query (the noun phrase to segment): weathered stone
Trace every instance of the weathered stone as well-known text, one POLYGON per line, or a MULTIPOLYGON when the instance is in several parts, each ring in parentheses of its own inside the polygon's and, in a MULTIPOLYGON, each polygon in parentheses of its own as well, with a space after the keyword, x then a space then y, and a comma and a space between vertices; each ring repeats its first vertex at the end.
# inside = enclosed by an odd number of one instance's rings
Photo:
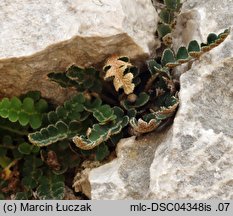
MULTIPOLYGON (((198 0, 185 0, 181 9, 181 12, 177 19, 177 23, 175 31, 172 33, 173 41, 173 48, 176 52, 180 46, 187 46, 191 40, 196 40, 200 43, 202 42, 206 42, 208 34, 211 33, 215 33, 217 34, 224 31, 226 29, 233 27, 232 16, 233 16, 231 12, 233 9, 233 1, 224 0, 220 3, 215 0, 204 1, 198 0)), ((228 57, 233 56, 233 45, 232 41, 233 35, 232 30, 227 39, 220 45, 209 52, 205 53, 200 59, 210 62, 209 63, 214 63, 228 57)), ((179 76, 186 71, 190 69, 190 64, 185 64, 175 69, 176 76, 179 76)))
POLYGON ((149 181, 150 177, 149 168, 153 160, 155 151, 159 143, 161 143, 163 139, 163 134, 155 134, 153 133, 135 140, 135 137, 123 139, 118 143, 116 151, 117 153, 117 158, 111 162, 95 169, 91 170, 89 177, 89 181, 91 185, 91 198, 94 199, 141 199, 146 195, 144 192, 148 190, 150 182, 149 181), (156 135, 156 141, 154 138, 156 135))
MULTIPOLYGON (((232 15, 233 7, 233 0, 222 0, 221 2, 214 0, 203 1, 201 0, 187 0, 183 1, 183 5, 181 11, 181 13, 178 18, 176 30, 173 35, 174 39, 174 48, 177 49, 182 45, 188 46, 189 41, 194 40, 201 42, 206 42, 206 39, 209 33, 219 33, 228 28, 233 27, 233 13, 232 15)), ((230 36, 228 36, 227 40, 218 47, 214 49, 209 53, 205 54, 206 60, 214 63, 215 62, 233 55, 233 42, 232 44, 233 33, 231 32, 230 36)))
POLYGON ((150 54, 151 49, 157 45, 154 39, 154 34, 157 24, 157 14, 152 5, 150 0, 134 1, 128 0, 124 1, 118 0, 111 1, 107 0, 88 0, 84 1, 80 0, 74 1, 66 0, 62 1, 50 0, 38 0, 34 1, 26 0, 15 0, 9 1, 5 0, 1 0, 0 7, 1 7, 0 16, 1 29, 0 34, 0 72, 1 76, 0 83, 0 96, 7 96, 18 95, 29 90, 40 90, 44 96, 60 102, 66 98, 69 91, 65 91, 46 79, 46 74, 52 71, 58 71, 63 70, 69 65, 73 63, 83 66, 97 65, 105 60, 109 55, 113 54, 126 55, 133 59, 141 58, 141 61, 150 54))
POLYGON ((233 199, 233 135, 232 131, 233 125, 233 110, 232 106, 233 100, 233 57, 217 63, 216 65, 209 65, 205 62, 197 65, 185 74, 181 76, 181 89, 180 94, 181 104, 172 128, 171 133, 166 142, 161 144, 157 149, 154 160, 150 169, 150 187, 149 198, 156 199, 211 199, 215 198, 222 199, 233 199))

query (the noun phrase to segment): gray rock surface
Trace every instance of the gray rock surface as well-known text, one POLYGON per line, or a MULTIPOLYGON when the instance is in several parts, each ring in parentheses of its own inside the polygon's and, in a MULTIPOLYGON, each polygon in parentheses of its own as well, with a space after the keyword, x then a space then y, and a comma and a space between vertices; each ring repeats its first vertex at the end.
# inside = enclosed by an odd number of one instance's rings
MULTIPOLYGON (((196 39, 200 42, 206 42, 206 39, 209 33, 219 33, 228 28, 233 27, 233 0, 223 0, 219 1, 213 0, 204 1, 200 0, 183 0, 183 4, 180 15, 177 21, 177 26, 176 30, 173 35, 174 39, 174 48, 177 49, 182 45, 188 46, 189 41, 196 39)), ((232 44, 233 35, 232 30, 226 41, 218 47, 217 47, 205 56, 211 62, 215 62, 233 55, 233 42, 232 44)))
POLYGON ((233 126, 233 89, 232 85, 233 81, 233 57, 213 65, 209 65, 205 62, 198 64, 189 71, 181 76, 181 87, 180 95, 181 103, 171 131, 166 141, 159 146, 156 151, 153 162, 150 168, 150 180, 149 199, 211 199, 215 198, 222 199, 233 199, 233 134, 232 130, 233 126))
POLYGON ((137 140, 133 137, 123 139, 119 142, 116 150, 117 154, 117 158, 109 163, 92 170, 89 176, 89 181, 91 185, 91 199, 109 199, 113 200, 118 199, 142 199, 145 195, 145 191, 149 190, 150 181, 149 183, 150 176, 150 172, 149 168, 153 160, 155 151, 159 143, 161 143, 163 139, 163 134, 152 134, 142 137, 137 140), (156 142, 154 137, 156 136, 156 142))
POLYGON ((140 0, 135 1, 127 0, 85 0, 87 1, 79 0, 75 1, 67 0, 60 1, 52 0, 37 0, 33 1, 27 0, 1 0, 0 5, 0 23, 1 28, 0 35, 0 72, 1 76, 0 83, 0 96, 9 96, 21 94, 29 90, 41 90, 43 96, 51 98, 57 101, 63 101, 69 92, 58 88, 55 84, 49 82, 46 78, 47 72, 63 70, 69 65, 74 63, 83 66, 97 65, 105 60, 109 55, 113 54, 126 55, 133 59, 142 59, 148 56, 157 43, 154 39, 154 34, 157 24, 157 14, 152 5, 150 0, 140 0))

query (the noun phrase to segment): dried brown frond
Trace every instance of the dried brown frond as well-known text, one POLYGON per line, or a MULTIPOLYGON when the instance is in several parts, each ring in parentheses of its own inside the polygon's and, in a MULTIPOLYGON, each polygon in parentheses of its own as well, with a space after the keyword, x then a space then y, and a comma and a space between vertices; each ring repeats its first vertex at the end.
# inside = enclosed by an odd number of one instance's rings
POLYGON ((113 77, 113 84, 115 88, 116 91, 119 91, 120 88, 123 88, 125 94, 129 94, 133 92, 135 86, 132 81, 134 77, 132 73, 129 72, 125 74, 124 73, 127 68, 132 66, 132 64, 128 62, 123 61, 119 58, 122 58, 115 55, 112 55, 107 61, 104 67, 105 69, 109 67, 109 69, 107 70, 104 78, 105 80, 113 77))

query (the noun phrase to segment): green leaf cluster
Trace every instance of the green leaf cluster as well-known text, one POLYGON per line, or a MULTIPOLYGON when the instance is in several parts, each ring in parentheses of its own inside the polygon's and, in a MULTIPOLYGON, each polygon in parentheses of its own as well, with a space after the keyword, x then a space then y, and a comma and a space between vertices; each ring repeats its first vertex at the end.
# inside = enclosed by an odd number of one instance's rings
POLYGON ((22 100, 16 97, 14 97, 10 99, 6 98, 3 98, 0 102, 0 115, 2 118, 6 118, 10 120, 12 122, 18 122, 23 126, 29 125, 34 129, 36 129, 40 127, 42 123, 42 114, 47 111, 47 102, 43 99, 37 100, 39 101, 34 101, 33 98, 27 97, 26 97, 22 100))
POLYGON ((76 136, 73 138, 73 142, 80 148, 86 150, 92 149, 97 146, 106 141, 112 136, 120 133, 122 129, 126 126, 127 126, 129 120, 128 116, 125 116, 123 110, 117 107, 113 107, 113 113, 115 114, 116 118, 109 123, 107 124, 94 124, 92 128, 88 130, 88 134, 86 136, 80 135, 82 136, 76 136))
MULTIPOLYGON (((19 97, 14 97, 11 99, 4 98, 1 102, 1 115, 3 115, 0 119, 0 174, 0 186, 2 199, 9 199, 12 194, 14 194, 16 199, 34 199, 38 189, 42 187, 43 183, 42 179, 47 179, 50 171, 51 170, 46 163, 41 157, 41 148, 31 144, 27 138, 28 133, 34 130, 43 124, 43 115, 48 109, 48 104, 41 96, 39 92, 28 92, 28 93, 19 97), (22 115, 25 115, 29 119, 27 124, 22 122, 22 115), (35 115, 40 116, 34 121, 30 119, 36 116, 35 115), (34 123, 38 120, 39 118, 39 123, 34 123)), ((60 189, 53 198, 60 199, 65 194, 60 189)), ((70 155, 73 157, 74 153, 70 151, 70 155)), ((63 182, 63 191, 64 189, 64 180, 63 182)), ((49 191, 48 196, 49 198, 49 191)))
POLYGON ((40 147, 47 146, 52 144, 69 138, 73 138, 75 144, 80 148, 85 150, 92 149, 103 142, 106 141, 113 135, 120 133, 123 127, 125 127, 128 123, 128 117, 124 116, 124 112, 120 108, 116 107, 112 108, 107 104, 102 105, 102 101, 98 98, 97 98, 92 101, 85 98, 83 94, 80 93, 65 103, 64 106, 57 107, 55 111, 50 112, 47 117, 49 125, 39 131, 29 134, 29 138, 30 142, 40 147), (87 136, 83 136, 86 132, 87 136), (93 128, 91 128, 93 124, 93 128))
POLYGON ((11 133, 10 131, 9 135, 4 135, 2 139, 0 139, 0 170, 1 174, 0 183, 0 187, 2 191, 2 195, 3 199, 7 199, 13 192, 15 195, 15 199, 61 199, 64 197, 65 185, 64 173, 80 165, 80 157, 70 149, 69 142, 61 142, 54 146, 52 146, 46 150, 43 150, 38 147, 28 143, 26 138, 27 137, 11 133), (57 156, 57 161, 60 165, 59 170, 55 170, 51 167, 49 165, 48 159, 46 155, 48 151, 54 151, 57 156), (14 185, 17 181, 17 188, 7 185, 14 185), (15 173, 20 173, 20 176, 15 176, 15 173))
POLYGON ((182 5, 180 0, 164 0, 162 8, 159 13, 160 20, 157 32, 163 43, 158 53, 162 53, 155 59, 150 59, 140 70, 131 63, 129 57, 113 55, 107 60, 101 72, 92 67, 84 68, 73 64, 63 72, 53 72, 48 74, 49 79, 57 83, 62 87, 75 89, 78 93, 62 104, 55 105, 43 99, 38 91, 29 92, 18 97, 0 99, 0 195, 0 199, 9 199, 13 193, 16 199, 63 199, 65 195, 65 187, 71 182, 69 176, 73 176, 76 169, 80 170, 81 164, 86 160, 109 160, 114 154, 115 146, 121 138, 131 135, 137 136, 157 130, 161 130, 165 126, 171 122, 179 105, 179 82, 173 75, 173 68, 199 58, 204 53, 221 44, 229 34, 230 28, 219 34, 212 33, 208 35, 206 43, 199 44, 196 40, 190 41, 187 47, 182 46, 175 52, 172 48, 171 33, 175 26, 177 16, 182 5))
MULTIPOLYGON (((199 45, 196 40, 189 43, 188 48, 184 47, 180 47, 176 53, 170 48, 166 48, 163 52, 160 61, 153 59, 147 62, 148 69, 145 76, 147 80, 143 82, 144 77, 135 66, 133 67, 128 58, 113 56, 108 60, 104 68, 108 72, 103 79, 94 68, 90 68, 86 69, 73 65, 66 70, 65 73, 52 73, 48 75, 51 80, 56 81, 64 87, 76 86, 77 90, 82 92, 65 102, 63 106, 58 106, 55 111, 49 112, 47 116, 47 125, 38 131, 29 134, 28 137, 30 142, 40 147, 47 146, 68 139, 72 140, 78 148, 85 150, 89 150, 93 149, 101 144, 110 141, 111 137, 121 133, 126 126, 130 128, 131 133, 136 134, 146 133, 154 130, 174 115, 179 103, 177 96, 178 89, 171 75, 170 70, 177 66, 200 56, 197 53, 201 54, 207 51, 206 46, 213 48, 225 39, 230 32, 227 30, 217 36, 211 33, 207 39, 207 46, 199 45), (114 86, 117 90, 122 84, 124 91, 118 92, 118 96, 114 95, 115 99, 113 104, 106 104, 102 102, 108 98, 112 101, 111 91, 105 90, 106 84, 104 84, 106 76, 108 77, 115 76, 114 86), (101 92, 92 87, 97 85, 101 88, 98 89, 105 89, 101 92), (133 93, 126 93, 127 88, 133 93), (130 85, 134 85, 134 88, 130 88, 130 85), (130 75, 129 79, 126 75, 130 75)), ((180 1, 165 1, 166 8, 169 12, 173 13, 180 8, 180 1)))
POLYGON ((57 73, 53 72, 49 74, 48 75, 48 76, 52 82, 53 81, 57 83, 62 87, 73 87, 77 89, 80 92, 86 91, 101 92, 102 88, 101 80, 100 79, 99 74, 96 70, 96 69, 92 67, 88 68, 84 68, 76 66, 77 65, 73 65, 69 67, 68 67, 66 71, 63 73, 64 72, 57 73))
POLYGON ((170 45, 172 42, 172 40, 169 34, 170 33, 171 33, 176 23, 176 17, 179 12, 182 5, 180 2, 180 0, 164 0, 164 6, 159 13, 160 22, 159 23, 157 29, 158 34, 161 39, 162 37, 163 42, 167 45, 170 45))
POLYGON ((71 137, 85 129, 85 122, 83 125, 82 122, 89 116, 84 109, 84 105, 85 99, 83 94, 79 94, 75 96, 70 100, 65 102, 63 106, 58 106, 55 111, 48 112, 46 121, 48 126, 41 128, 41 130, 33 133, 30 133, 28 137, 29 137, 30 142, 38 146, 46 146, 71 137), (82 128, 81 126, 82 123, 82 128))
POLYGON ((36 191, 37 195, 40 200, 52 200, 63 199, 63 198, 65 194, 65 190, 64 177, 60 175, 56 175, 52 173, 50 173, 46 176, 41 178, 40 181, 41 182, 39 186, 36 191))
MULTIPOLYGON (((38 193, 38 198, 42 199, 42 194, 48 198, 58 199, 62 199, 64 195, 64 181, 63 177, 59 174, 59 178, 63 179, 58 185, 53 185, 51 190, 43 192, 45 193, 40 192, 43 188, 45 183, 43 179, 49 179, 51 175, 54 176, 55 174, 51 173, 47 166, 41 158, 40 155, 40 149, 37 147, 27 142, 23 137, 17 136, 4 135, 0 142, 0 169, 1 173, 0 186, 3 192, 2 195, 4 199, 9 195, 7 194, 15 193, 17 199, 31 199, 35 193, 38 193), (12 186, 8 188, 8 184, 13 185, 17 178, 18 188, 12 188, 12 186), (20 172, 20 179, 14 174, 20 172)), ((68 156, 72 156, 72 152, 71 154, 68 156)), ((54 180, 56 177, 53 177, 54 180)))
POLYGON ((204 53, 209 51, 217 46, 224 41, 227 36, 229 35, 230 31, 231 30, 227 29, 225 31, 221 33, 217 36, 216 34, 212 33, 208 35, 207 39, 207 43, 203 43, 199 44, 196 40, 190 41, 189 44, 187 48, 183 46, 178 49, 177 53, 173 53, 175 52, 170 48, 166 48, 163 52, 161 58, 161 63, 159 63, 154 60, 152 60, 148 61, 148 63, 149 69, 151 73, 155 73, 160 72, 169 73, 169 69, 171 69, 182 64, 198 58, 204 53))

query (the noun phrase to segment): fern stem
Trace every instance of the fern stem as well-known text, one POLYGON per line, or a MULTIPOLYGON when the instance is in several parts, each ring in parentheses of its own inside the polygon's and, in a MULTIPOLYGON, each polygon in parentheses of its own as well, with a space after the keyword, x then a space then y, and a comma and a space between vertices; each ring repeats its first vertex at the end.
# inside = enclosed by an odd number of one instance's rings
POLYGON ((28 132, 26 131, 21 131, 11 128, 1 125, 0 124, 0 128, 4 130, 6 130, 13 133, 23 136, 27 136, 28 134, 28 132))

